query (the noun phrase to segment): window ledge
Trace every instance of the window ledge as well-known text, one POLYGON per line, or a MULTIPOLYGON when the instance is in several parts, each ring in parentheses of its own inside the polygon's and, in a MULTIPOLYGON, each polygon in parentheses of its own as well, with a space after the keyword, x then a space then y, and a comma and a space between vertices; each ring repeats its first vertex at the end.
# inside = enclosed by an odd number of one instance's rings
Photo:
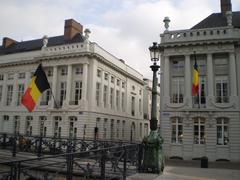
POLYGON ((166 103, 166 106, 170 108, 179 108, 183 107, 188 103, 184 102, 186 103, 166 103))
POLYGON ((219 103, 211 102, 212 104, 213 105, 218 108, 232 108, 230 107, 236 108, 236 104, 231 102, 232 103, 219 103))

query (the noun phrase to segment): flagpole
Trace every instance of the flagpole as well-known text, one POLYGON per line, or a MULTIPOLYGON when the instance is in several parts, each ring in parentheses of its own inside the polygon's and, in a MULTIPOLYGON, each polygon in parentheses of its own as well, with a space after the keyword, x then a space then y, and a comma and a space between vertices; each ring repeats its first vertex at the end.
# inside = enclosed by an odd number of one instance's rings
POLYGON ((51 94, 53 98, 54 102, 55 105, 57 109, 59 108, 54 95, 51 87, 50 88, 51 94))
MULTIPOLYGON (((200 108, 200 100, 199 91, 199 87, 198 89, 197 95, 198 103, 198 108, 200 108)), ((195 63, 196 65, 197 63, 196 51, 194 51, 194 55, 195 63)), ((198 87, 200 83, 198 81, 198 87)))

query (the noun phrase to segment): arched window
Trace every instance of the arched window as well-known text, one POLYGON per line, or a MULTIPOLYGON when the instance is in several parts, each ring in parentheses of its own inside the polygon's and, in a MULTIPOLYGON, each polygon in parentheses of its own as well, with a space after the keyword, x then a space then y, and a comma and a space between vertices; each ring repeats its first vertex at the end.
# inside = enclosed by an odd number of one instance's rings
POLYGON ((182 144, 183 140, 183 122, 182 118, 178 117, 173 117, 172 119, 171 117, 172 127, 172 143, 181 144, 182 144))
POLYGON ((205 120, 204 118, 196 117, 198 118, 194 118, 194 144, 205 144, 205 120))
POLYGON ((229 142, 229 120, 227 118, 221 117, 222 118, 217 118, 217 125, 216 123, 217 127, 217 145, 227 145, 229 142))

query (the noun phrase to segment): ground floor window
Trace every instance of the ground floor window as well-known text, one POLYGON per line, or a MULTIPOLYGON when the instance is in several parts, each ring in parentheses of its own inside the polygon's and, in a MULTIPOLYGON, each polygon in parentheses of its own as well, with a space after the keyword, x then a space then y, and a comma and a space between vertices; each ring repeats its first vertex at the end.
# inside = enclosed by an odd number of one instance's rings
POLYGON ((181 144, 182 144, 183 140, 183 123, 182 125, 183 121, 182 118, 178 117, 173 117, 172 119, 171 117, 172 127, 172 143, 181 144))
POLYGON ((226 118, 217 118, 217 145, 227 145, 229 142, 229 126, 228 128, 229 120, 226 118))
POLYGON ((205 120, 204 118, 196 117, 198 118, 194 118, 194 144, 205 144, 205 120))

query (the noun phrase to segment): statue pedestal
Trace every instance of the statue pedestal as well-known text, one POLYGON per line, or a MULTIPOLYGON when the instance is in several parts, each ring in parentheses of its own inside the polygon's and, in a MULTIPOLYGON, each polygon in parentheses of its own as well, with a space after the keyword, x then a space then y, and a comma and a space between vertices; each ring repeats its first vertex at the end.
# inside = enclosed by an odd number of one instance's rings
POLYGON ((143 139, 144 149, 144 155, 142 168, 143 172, 157 173, 158 174, 162 173, 164 168, 164 157, 162 151, 162 146, 163 140, 160 136, 160 134, 156 131, 151 131, 149 135, 143 139))

